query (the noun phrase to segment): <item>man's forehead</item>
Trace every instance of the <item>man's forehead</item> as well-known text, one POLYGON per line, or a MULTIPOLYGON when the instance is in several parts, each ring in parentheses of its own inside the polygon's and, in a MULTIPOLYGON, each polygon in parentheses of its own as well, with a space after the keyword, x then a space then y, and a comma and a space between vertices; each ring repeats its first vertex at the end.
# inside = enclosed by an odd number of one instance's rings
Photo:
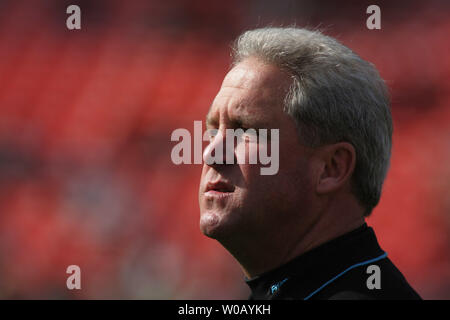
POLYGON ((226 88, 230 87, 234 88, 249 89, 254 88, 260 84, 260 78, 256 70, 246 65, 239 64, 230 70, 225 77, 222 84, 222 88, 226 88))
POLYGON ((279 69, 275 66, 266 64, 256 59, 251 58, 245 60, 237 65, 226 75, 221 88, 218 94, 214 100, 208 113, 207 119, 217 115, 221 107, 228 106, 231 112, 237 112, 251 116, 259 108, 263 108, 269 105, 282 103, 285 94, 291 82, 290 76, 279 69))
POLYGON ((281 88, 291 81, 289 75, 275 66, 270 64, 265 63, 256 58, 247 58, 231 69, 225 77, 221 88, 231 87, 245 89, 276 88, 281 88))
POLYGON ((258 96, 254 94, 237 94, 235 90, 231 90, 231 88, 223 88, 214 100, 209 110, 206 118, 208 122, 216 122, 221 113, 226 114, 228 118, 253 120, 262 120, 265 118, 270 118, 270 108, 279 101, 272 97, 258 96))

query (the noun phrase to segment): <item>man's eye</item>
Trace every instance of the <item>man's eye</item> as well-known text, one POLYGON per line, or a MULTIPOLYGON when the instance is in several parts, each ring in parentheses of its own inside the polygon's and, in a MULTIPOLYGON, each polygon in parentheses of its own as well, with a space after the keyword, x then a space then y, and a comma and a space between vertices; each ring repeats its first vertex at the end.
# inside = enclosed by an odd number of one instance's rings
POLYGON ((244 135, 247 136, 258 136, 258 130, 253 128, 242 128, 244 132, 244 135))
POLYGON ((211 142, 215 137, 217 135, 218 129, 208 129, 207 132, 208 137, 211 142))

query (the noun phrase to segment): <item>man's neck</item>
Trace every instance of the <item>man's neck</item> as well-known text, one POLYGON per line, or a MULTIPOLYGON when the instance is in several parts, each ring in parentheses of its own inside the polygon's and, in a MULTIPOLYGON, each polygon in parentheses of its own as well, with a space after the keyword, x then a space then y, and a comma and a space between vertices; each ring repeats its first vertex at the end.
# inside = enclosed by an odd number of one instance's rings
POLYGON ((351 231, 356 229, 364 224, 364 218, 361 216, 352 218, 345 221, 334 221, 340 219, 330 219, 330 217, 323 217, 315 221, 311 221, 305 229, 303 233, 293 234, 291 230, 278 230, 274 235, 266 234, 256 238, 254 234, 250 239, 245 238, 239 239, 234 237, 232 242, 221 241, 222 245, 229 251, 240 264, 244 274, 249 279, 253 278, 283 265, 293 259, 316 247, 351 231))

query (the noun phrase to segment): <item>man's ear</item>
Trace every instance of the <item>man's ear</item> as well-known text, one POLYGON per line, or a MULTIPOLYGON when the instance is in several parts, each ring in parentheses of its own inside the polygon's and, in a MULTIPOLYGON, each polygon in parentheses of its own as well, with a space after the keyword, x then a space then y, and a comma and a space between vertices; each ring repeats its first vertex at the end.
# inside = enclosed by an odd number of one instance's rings
POLYGON ((356 153, 353 145, 347 142, 340 142, 335 144, 322 146, 318 151, 319 153, 319 158, 321 163, 316 187, 316 192, 319 194, 326 194, 334 191, 345 185, 352 175, 356 164, 356 153))

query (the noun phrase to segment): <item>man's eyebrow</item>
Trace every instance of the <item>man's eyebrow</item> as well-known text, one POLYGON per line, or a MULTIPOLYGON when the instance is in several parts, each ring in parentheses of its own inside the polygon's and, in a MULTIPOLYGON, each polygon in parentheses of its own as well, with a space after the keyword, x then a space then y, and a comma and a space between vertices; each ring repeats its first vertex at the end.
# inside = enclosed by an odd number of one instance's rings
MULTIPOLYGON (((268 124, 267 119, 256 117, 250 113, 241 113, 230 115, 229 121, 232 125, 236 127, 247 126, 253 127, 254 126, 263 127, 267 127, 268 124)), ((219 121, 213 114, 212 109, 212 105, 211 105, 205 119, 206 126, 219 126, 219 121)))
MULTIPOLYGON (((206 116, 205 122, 207 126, 210 125, 217 125, 218 123, 218 121, 211 116, 211 112, 209 111, 206 116)), ((211 111, 211 108, 210 109, 211 111)))
POLYGON ((239 114, 241 115, 236 115, 232 117, 231 117, 230 121, 234 123, 239 126, 265 126, 268 124, 267 123, 266 119, 258 117, 253 116, 255 115, 249 114, 239 114))

